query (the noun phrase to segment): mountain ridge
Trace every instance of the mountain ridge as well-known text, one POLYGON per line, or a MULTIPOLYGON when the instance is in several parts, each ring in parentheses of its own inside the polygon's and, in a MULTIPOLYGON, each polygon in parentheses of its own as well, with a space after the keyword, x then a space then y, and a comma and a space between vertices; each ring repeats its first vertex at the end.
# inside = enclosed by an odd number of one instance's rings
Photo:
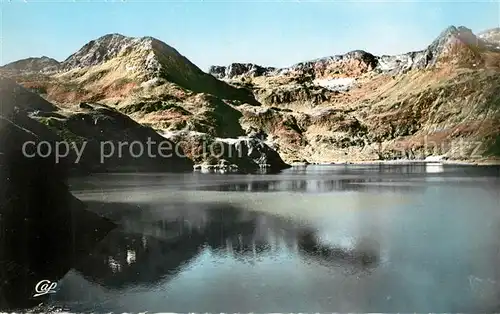
POLYGON ((4 65, 0 67, 2 69, 8 70, 12 70, 25 71, 26 70, 38 72, 46 72, 57 71, 60 66, 60 62, 52 58, 45 56, 39 57, 30 57, 11 62, 4 65))
MULTIPOLYGON (((184 58, 191 63, 187 58, 182 55, 174 48, 157 38, 150 36, 133 37, 124 35, 120 33, 109 33, 87 42, 79 49, 64 60, 60 62, 56 60, 45 56, 39 57, 32 57, 11 62, 0 67, 6 69, 13 68, 13 65, 21 61, 50 59, 60 64, 61 68, 66 71, 78 67, 83 66, 83 67, 96 65, 117 56, 121 51, 128 46, 138 42, 147 43, 147 41, 158 43, 174 53, 184 58), (94 55, 94 58, 89 57, 88 54, 94 55)), ((232 69, 230 76, 237 76, 239 72, 242 72, 241 68, 249 67, 248 71, 260 73, 275 70, 281 70, 295 68, 307 63, 312 63, 328 59, 336 59, 359 53, 372 56, 379 59, 385 57, 394 57, 406 55, 415 55, 426 51, 433 46, 433 50, 442 45, 441 41, 450 37, 457 37, 468 44, 472 44, 473 41, 483 46, 487 45, 486 37, 493 37, 500 33, 500 28, 493 28, 478 33, 478 36, 474 35, 470 29, 464 26, 457 27, 452 25, 443 30, 426 49, 391 55, 383 54, 378 56, 374 55, 367 51, 356 49, 345 53, 322 57, 309 60, 301 61, 286 67, 282 67, 264 66, 249 62, 243 63, 235 62, 230 64, 240 68, 232 69), (466 38, 472 34, 472 40, 466 38)), ((220 68, 225 68, 229 66, 211 65, 207 73, 213 72, 220 76, 220 68), (210 68, 214 68, 211 72, 210 68)), ((27 71, 31 70, 27 64, 25 69, 19 66, 19 70, 27 71)), ((494 47, 489 48, 500 52, 500 48, 494 47)), ((196 65, 192 64, 202 72, 196 65)))
MULTIPOLYGON (((182 55, 174 48, 150 36, 140 37, 129 37, 116 33, 102 36, 88 42, 62 62, 58 63, 57 70, 44 73, 39 66, 29 66, 34 62, 10 63, 0 68, 4 70, 15 70, 20 73, 38 72, 42 75, 47 74, 52 76, 56 72, 55 76, 65 83, 80 84, 84 82, 91 83, 101 88, 105 88, 114 81, 123 83, 128 82, 128 86, 149 82, 157 85, 167 82, 173 83, 185 89, 200 93, 207 93, 230 99, 252 103, 256 103, 247 91, 233 87, 204 72, 182 55), (87 75, 93 71, 95 75, 87 75)), ((42 62, 41 58, 36 60, 42 62)))
MULTIPOLYGON (((252 77, 264 75, 277 75, 301 69, 310 72, 316 65, 331 62, 337 62, 346 59, 357 59, 365 62, 368 69, 376 71, 394 73, 401 73, 413 69, 421 69, 431 66, 435 66, 439 58, 452 43, 451 40, 456 40, 470 46, 474 46, 480 49, 489 50, 496 52, 500 52, 500 47, 492 45, 482 38, 473 34, 469 28, 462 26, 450 26, 445 29, 434 39, 432 43, 422 50, 412 51, 403 54, 389 55, 381 55, 377 56, 363 50, 353 50, 346 53, 323 57, 297 63, 290 66, 281 68, 271 67, 267 67, 252 63, 232 63, 227 66, 215 65, 210 67, 208 73, 209 73, 220 79, 231 79, 240 76, 245 76, 252 77), (240 69, 248 68, 246 72, 240 69)), ((492 29, 482 33, 492 32, 496 29, 492 29)))

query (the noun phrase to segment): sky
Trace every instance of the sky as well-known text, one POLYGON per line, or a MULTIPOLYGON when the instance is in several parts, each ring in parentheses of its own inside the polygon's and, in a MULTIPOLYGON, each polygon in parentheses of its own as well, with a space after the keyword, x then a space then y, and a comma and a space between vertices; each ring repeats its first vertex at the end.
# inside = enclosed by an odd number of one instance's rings
POLYGON ((100 0, 1 0, 1 44, 0 65, 27 57, 46 56, 62 61, 89 41, 110 33, 119 33, 129 36, 152 36, 172 46, 202 69, 207 70, 210 65, 224 65, 234 62, 249 62, 261 65, 282 67, 316 58, 344 53, 353 50, 362 49, 377 55, 402 53, 423 49, 449 25, 465 26, 476 32, 500 26, 500 1, 421 1, 287 0, 275 1, 253 0, 191 0, 187 1, 159 0, 100 0))

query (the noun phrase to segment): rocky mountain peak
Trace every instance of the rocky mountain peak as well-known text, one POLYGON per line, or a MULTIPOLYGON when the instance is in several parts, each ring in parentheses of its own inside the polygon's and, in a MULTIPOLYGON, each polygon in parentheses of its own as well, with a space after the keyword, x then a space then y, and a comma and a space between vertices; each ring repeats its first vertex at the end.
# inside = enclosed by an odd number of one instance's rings
MULTIPOLYGON (((58 78, 65 82, 73 81, 77 84, 89 84, 93 89, 102 88, 107 90, 98 97, 118 97, 117 95, 128 95, 131 88, 143 88, 156 87, 168 83, 167 85, 172 83, 184 89, 199 93, 208 93, 226 99, 232 99, 255 104, 255 100, 249 91, 236 88, 218 80, 214 77, 204 72, 173 48, 165 43, 153 37, 129 37, 121 34, 113 33, 91 40, 61 63, 58 78)), ((62 98, 61 102, 66 101, 64 97, 56 93, 62 98)))
POLYGON ((463 26, 456 27, 452 26, 443 31, 429 46, 426 50, 426 54, 428 61, 426 66, 434 66, 440 62, 443 64, 459 64, 463 66, 478 66, 485 63, 486 61, 484 53, 496 52, 500 52, 500 48, 493 44, 484 40, 480 37, 475 35, 472 30, 463 26))
POLYGON ((383 72, 401 73, 414 69, 421 69, 436 66, 440 61, 443 64, 458 64, 476 66, 483 63, 480 53, 486 51, 497 51, 500 50, 474 34, 471 29, 463 26, 449 26, 439 34, 433 42, 425 49, 421 51, 410 52, 405 54, 393 56, 382 56, 378 58, 378 64, 377 69, 383 72))
POLYGON ((170 72, 180 70, 178 67, 183 67, 182 63, 190 63, 188 65, 197 69, 192 71, 200 71, 195 65, 191 63, 172 47, 157 39, 149 36, 143 37, 130 37, 115 33, 105 35, 86 44, 80 49, 65 60, 62 65, 66 70, 96 66, 116 58, 121 57, 119 65, 126 65, 127 71, 134 71, 138 73, 144 74, 148 77, 159 77, 170 69, 170 72))
POLYGON ((142 40, 139 38, 128 37, 121 34, 114 33, 105 35, 97 39, 90 41, 75 53, 68 57, 62 64, 65 69, 67 69, 92 66, 100 64, 109 60, 117 56, 129 47, 137 43, 142 40))
POLYGON ((443 31, 431 44, 428 49, 433 50, 439 51, 443 50, 444 46, 450 43, 450 41, 458 40, 462 41, 467 44, 475 45, 478 39, 471 30, 463 26, 456 27, 454 26, 450 26, 443 31))

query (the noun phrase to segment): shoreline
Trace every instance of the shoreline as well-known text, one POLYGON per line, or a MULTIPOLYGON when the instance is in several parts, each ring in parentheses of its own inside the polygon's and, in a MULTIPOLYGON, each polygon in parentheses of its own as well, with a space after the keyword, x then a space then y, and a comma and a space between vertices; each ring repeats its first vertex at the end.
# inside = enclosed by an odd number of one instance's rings
MULTIPOLYGON (((358 161, 349 161, 306 163, 290 163, 290 168, 314 166, 367 165, 406 165, 411 164, 434 165, 438 166, 445 165, 481 166, 500 166, 500 160, 480 160, 476 161, 464 160, 384 160, 368 160, 358 161)), ((172 171, 150 170, 144 171, 129 167, 126 169, 115 169, 106 171, 84 172, 86 173, 74 172, 69 172, 68 176, 73 178, 78 177, 83 177, 94 174, 144 174, 167 173, 173 173, 177 174, 188 173, 202 173, 235 174, 239 173, 233 169, 217 169, 202 167, 199 165, 195 165, 192 170, 178 171, 172 171)), ((270 171, 269 174, 280 172, 285 169, 270 171)), ((248 173, 249 174, 266 173, 266 171, 261 172, 257 171, 248 173)))
POLYGON ((322 165, 320 166, 329 165, 374 165, 378 164, 387 165, 410 164, 428 164, 451 165, 458 165, 481 166, 500 166, 500 160, 474 160, 476 161, 468 160, 405 160, 396 159, 394 160, 366 160, 346 161, 330 162, 296 163, 289 163, 294 167, 306 166, 315 165, 322 165))

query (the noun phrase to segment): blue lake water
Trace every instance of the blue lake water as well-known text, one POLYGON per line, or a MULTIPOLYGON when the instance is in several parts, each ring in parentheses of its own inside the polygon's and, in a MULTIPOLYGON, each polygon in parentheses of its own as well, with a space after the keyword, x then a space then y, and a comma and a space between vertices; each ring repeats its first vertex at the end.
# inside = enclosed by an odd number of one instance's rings
POLYGON ((97 247, 58 282, 57 292, 47 299, 46 306, 73 312, 89 311, 102 312, 390 312, 471 312, 500 310, 500 168, 428 164, 395 165, 340 165, 293 168, 273 175, 171 174, 106 174, 73 179, 71 183, 74 194, 88 204, 91 209, 119 223, 97 247))

